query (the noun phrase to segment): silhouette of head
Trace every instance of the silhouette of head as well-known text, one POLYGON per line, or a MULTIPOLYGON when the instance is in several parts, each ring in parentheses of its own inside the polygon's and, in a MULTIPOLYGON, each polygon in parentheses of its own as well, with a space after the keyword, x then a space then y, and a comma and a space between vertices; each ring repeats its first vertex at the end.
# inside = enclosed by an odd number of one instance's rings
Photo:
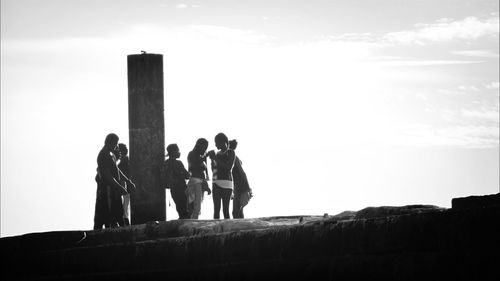
POLYGON ((180 153, 179 148, 177 144, 169 144, 167 147, 167 156, 169 156, 171 158, 178 158, 180 157, 180 153))
POLYGON ((118 148, 120 152, 122 157, 127 156, 128 152, 128 148, 127 148, 126 144, 122 143, 119 143, 118 146, 118 148))
POLYGON ((115 154, 116 159, 121 159, 122 157, 122 155, 121 151, 120 151, 118 146, 116 146, 113 151, 114 156, 115 154))
POLYGON ((119 139, 119 138, 116 134, 112 133, 111 133, 107 135, 105 139, 105 145, 109 150, 113 151, 116 147, 118 143, 119 139))
POLYGON ((215 136, 215 144, 218 150, 219 149, 224 149, 228 148, 228 140, 227 136, 223 133, 220 133, 215 136))
POLYGON ((203 138, 199 138, 196 142, 195 146, 193 150, 194 150, 201 155, 205 153, 208 147, 208 142, 207 140, 203 138))
POLYGON ((229 148, 233 150, 234 150, 238 147, 237 146, 238 143, 236 139, 232 139, 234 140, 230 140, 229 143, 229 148))

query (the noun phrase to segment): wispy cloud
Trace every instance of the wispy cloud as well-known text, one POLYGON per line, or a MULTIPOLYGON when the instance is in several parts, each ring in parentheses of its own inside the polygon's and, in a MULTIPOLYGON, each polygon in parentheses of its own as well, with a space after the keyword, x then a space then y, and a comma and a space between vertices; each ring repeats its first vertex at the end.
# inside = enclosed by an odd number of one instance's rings
POLYGON ((465 40, 467 41, 476 40, 483 37, 493 37, 498 38, 499 30, 499 17, 490 18, 482 21, 475 17, 468 17, 462 20, 454 21, 447 19, 442 19, 438 20, 434 23, 429 24, 421 23, 415 25, 415 29, 388 33, 384 37, 385 41, 395 44, 413 44, 424 45, 435 42, 448 42, 454 40, 465 40))
MULTIPOLYGON (((499 15, 482 20, 475 17, 468 17, 462 20, 455 20, 447 18, 442 18, 437 20, 433 23, 418 23, 414 25, 414 29, 391 32, 383 34, 371 33, 347 33, 335 36, 327 37, 332 40, 349 41, 360 41, 373 43, 380 47, 389 47, 397 45, 405 45, 409 44, 426 45, 433 43, 439 43, 448 42, 456 40, 471 41, 483 38, 493 38, 498 39, 499 35, 499 15)), ((457 55, 481 57, 498 57, 498 53, 491 50, 459 50, 451 52, 457 55)))
POLYGON ((486 109, 482 109, 480 110, 462 110, 461 114, 465 117, 470 117, 482 119, 498 123, 500 119, 499 111, 498 110, 486 109))
POLYGON ((458 144, 471 147, 490 147, 499 145, 499 139, 500 135, 499 133, 498 126, 458 126, 454 127, 449 127, 439 130, 438 134, 442 136, 446 136, 450 141, 454 141, 458 144))
POLYGON ((485 86, 487 89, 496 90, 500 89, 500 82, 496 81, 497 82, 492 82, 488 84, 485 85, 485 86))
POLYGON ((450 53, 457 55, 473 57, 479 57, 494 58, 498 58, 499 56, 499 54, 493 51, 489 50, 461 50, 457 51, 453 51, 450 53))
POLYGON ((440 94, 449 95, 460 95, 473 92, 480 92, 485 89, 483 88, 490 89, 498 89, 499 87, 499 82, 492 82, 487 84, 481 85, 459 85, 455 88, 449 89, 437 89, 436 92, 440 94))
POLYGON ((181 3, 174 6, 178 9, 197 8, 201 7, 200 6, 196 4, 192 4, 181 3))
MULTIPOLYGON (((499 140, 500 134, 498 129, 498 125, 490 126, 478 125, 470 125, 450 126, 442 128, 436 128, 427 124, 416 123, 407 125, 405 128, 401 128, 401 131, 391 140, 395 144, 407 146, 455 146, 476 148, 479 147, 497 147, 499 144, 499 140)), ((485 117, 490 119, 494 113, 487 113, 483 114, 475 112, 468 113, 481 118, 485 117)))
POLYGON ((453 65, 476 64, 484 62, 482 61, 474 61, 454 60, 391 60, 393 61, 389 61, 379 62, 378 65, 383 66, 394 67, 417 66, 434 66, 453 65))
POLYGON ((265 34, 261 34, 256 32, 252 30, 246 30, 230 28, 221 26, 209 25, 191 25, 190 27, 192 31, 198 32, 210 38, 224 41, 246 43, 262 43, 270 41, 273 37, 265 34))
POLYGON ((329 36, 326 38, 336 41, 359 41, 372 42, 377 41, 377 35, 373 33, 346 33, 341 35, 333 36, 329 36))
POLYGON ((462 91, 466 91, 468 92, 473 91, 471 92, 476 92, 481 91, 476 86, 468 85, 462 85, 458 86, 458 89, 462 91))

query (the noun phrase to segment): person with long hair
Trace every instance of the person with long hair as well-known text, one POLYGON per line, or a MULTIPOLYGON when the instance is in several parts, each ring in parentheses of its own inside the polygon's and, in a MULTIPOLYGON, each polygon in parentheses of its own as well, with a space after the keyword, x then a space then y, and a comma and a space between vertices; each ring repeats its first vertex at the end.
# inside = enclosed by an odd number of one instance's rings
MULTIPOLYGON (((247 205, 251 197, 253 196, 251 188, 250 188, 246 174, 242 166, 242 162, 236 154, 235 159, 234 167, 232 171, 234 187, 233 209, 232 213, 234 218, 244 218, 243 208, 247 205)), ((229 141, 229 148, 234 151, 236 148, 238 143, 236 139, 229 141)))
POLYGON ((105 143, 98 155, 97 160, 98 165, 96 178, 97 186, 95 210, 94 223, 94 230, 101 229, 103 226, 107 228, 112 227, 118 227, 123 220, 123 209, 121 196, 127 194, 127 187, 122 183, 124 182, 134 187, 136 186, 119 170, 114 152, 117 148, 119 138, 116 134, 112 133, 106 136, 105 143))
MULTIPOLYGON (((208 176, 207 171, 206 158, 205 154, 208 147, 208 142, 205 138, 201 138, 197 140, 193 150, 189 152, 187 159, 188 159, 188 170, 190 174, 187 191, 188 203, 190 214, 191 219, 198 219, 201 211, 201 204, 203 200, 203 186, 207 184, 208 176)), ((208 193, 210 196, 210 190, 208 189, 208 193)))

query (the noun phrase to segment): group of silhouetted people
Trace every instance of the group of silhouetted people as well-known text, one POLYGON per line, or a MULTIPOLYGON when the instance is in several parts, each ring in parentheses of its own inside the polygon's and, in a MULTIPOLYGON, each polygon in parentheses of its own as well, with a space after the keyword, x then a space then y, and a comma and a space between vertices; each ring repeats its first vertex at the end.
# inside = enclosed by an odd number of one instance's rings
MULTIPOLYGON (((225 220, 230 218, 229 207, 231 199, 233 199, 233 218, 244 218, 243 208, 247 205, 253 195, 240 159, 236 155, 235 150, 237 146, 237 140, 229 140, 225 134, 220 133, 215 136, 215 144, 217 151, 212 150, 207 152, 209 142, 203 138, 198 139, 193 149, 187 156, 188 164, 188 171, 179 159, 181 155, 177 144, 171 144, 167 146, 167 158, 164 162, 161 171, 161 185, 165 188, 169 189, 180 219, 198 219, 205 192, 213 197, 214 212, 213 219, 219 219, 221 206, 225 220), (210 180, 207 162, 209 158, 212 171, 212 190, 207 182, 210 180)), ((97 183, 94 223, 94 229, 110 228, 130 225, 130 193, 134 192, 136 188, 135 184, 129 179, 129 162, 127 145, 119 142, 119 137, 112 133, 106 136, 104 147, 100 151, 97 158, 98 169, 95 179, 97 183)))
POLYGON ((100 151, 97 158, 98 169, 95 179, 97 183, 97 187, 94 222, 94 229, 110 228, 114 227, 130 225, 130 193, 135 190, 135 184, 128 178, 129 174, 129 165, 128 150, 126 145, 122 143, 118 144, 119 138, 116 134, 110 134, 106 136, 104 147, 100 151))
POLYGON ((225 219, 230 219, 229 207, 231 198, 233 201, 233 218, 244 218, 243 208, 247 205, 253 195, 240 159, 236 156, 235 151, 237 144, 236 140, 229 141, 225 134, 220 133, 215 136, 215 144, 217 151, 212 150, 207 152, 208 142, 204 137, 197 140, 194 147, 188 154, 188 170, 186 170, 182 162, 178 159, 180 155, 179 147, 175 144, 167 145, 167 156, 162 169, 162 185, 170 190, 180 219, 198 219, 205 192, 213 198, 214 213, 213 218, 219 220, 221 207, 225 219), (208 184, 209 178, 207 160, 210 159, 212 174, 212 190, 208 184))

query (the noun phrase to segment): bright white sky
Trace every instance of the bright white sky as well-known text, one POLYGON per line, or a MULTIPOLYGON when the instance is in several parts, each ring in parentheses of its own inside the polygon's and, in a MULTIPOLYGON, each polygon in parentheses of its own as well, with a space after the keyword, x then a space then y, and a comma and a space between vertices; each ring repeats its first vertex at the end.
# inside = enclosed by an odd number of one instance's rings
MULTIPOLYGON (((179 143, 184 163, 197 138, 206 137, 213 149, 213 138, 219 131, 239 140, 238 154, 242 160, 255 196, 245 210, 246 217, 335 214, 347 210, 358 210, 368 206, 422 204, 450 207, 452 197, 499 193, 499 4, 498 0, 346 1, 217 1, 137 1, 1 0, 1 236, 56 230, 84 230, 92 228, 96 185, 94 181, 97 155, 109 131, 117 133, 128 144, 127 74, 126 55, 145 51, 164 55, 166 143, 179 143)), ((203 203, 201 219, 212 218, 212 200, 210 196, 203 203)), ((178 218, 172 200, 167 212, 167 220, 178 218)))

